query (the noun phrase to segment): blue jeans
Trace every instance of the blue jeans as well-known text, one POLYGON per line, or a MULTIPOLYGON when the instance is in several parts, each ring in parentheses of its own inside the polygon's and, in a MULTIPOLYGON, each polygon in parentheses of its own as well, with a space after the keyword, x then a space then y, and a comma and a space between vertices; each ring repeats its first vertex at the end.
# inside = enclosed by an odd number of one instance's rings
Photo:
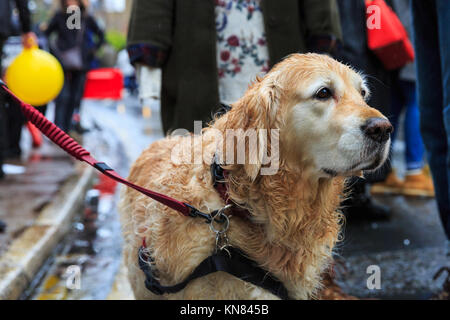
POLYGON ((413 23, 413 40, 415 45, 416 55, 418 101, 420 113, 420 123, 421 131, 433 177, 440 217, 447 236, 450 240, 450 197, 449 193, 450 169, 450 155, 449 151, 450 135, 450 28, 448 24, 450 20, 450 0, 411 0, 413 23))
POLYGON ((406 150, 405 154, 406 166, 407 170, 415 170, 423 168, 424 148, 419 126, 419 111, 417 103, 415 82, 402 80, 398 79, 393 86, 391 104, 391 115, 390 120, 395 129, 392 135, 392 142, 393 144, 398 134, 399 120, 402 110, 405 109, 404 131, 406 150))

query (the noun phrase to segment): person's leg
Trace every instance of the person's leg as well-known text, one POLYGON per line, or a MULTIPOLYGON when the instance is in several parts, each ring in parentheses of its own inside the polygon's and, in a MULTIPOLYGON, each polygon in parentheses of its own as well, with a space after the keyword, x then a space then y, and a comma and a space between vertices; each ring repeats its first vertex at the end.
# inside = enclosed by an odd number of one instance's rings
POLYGON ((22 129, 25 119, 23 115, 19 105, 12 102, 10 98, 6 98, 6 111, 8 120, 8 127, 7 125, 8 134, 7 157, 12 158, 16 158, 21 156, 21 152, 20 143, 22 129))
POLYGON ((405 115, 404 127, 405 145, 406 172, 403 184, 402 183, 401 193, 405 195, 416 196, 426 196, 433 197, 435 196, 435 192, 432 179, 423 169, 424 165, 424 148, 422 138, 420 132, 420 126, 419 111, 417 103, 415 84, 413 81, 402 81, 401 84, 402 90, 405 95, 406 110, 405 115))
MULTIPOLYGON (((386 71, 377 58, 373 57, 367 71, 370 89, 372 93, 368 102, 369 106, 373 107, 389 118, 392 113, 390 109, 392 105, 391 99, 392 95, 392 87, 398 73, 386 71)), ((391 170, 391 161, 387 160, 383 166, 374 172, 366 175, 364 181, 371 184, 383 181, 385 181, 391 170)), ((389 154, 389 159, 392 157, 389 154)))
POLYGON ((71 78, 70 73, 66 71, 64 74, 64 84, 62 89, 59 95, 55 101, 55 124, 64 131, 67 132, 68 128, 66 121, 65 122, 69 101, 70 103, 70 96, 71 78))
POLYGON ((412 0, 413 34, 416 56, 418 101, 420 116, 420 126, 423 140, 427 153, 428 160, 432 173, 437 201, 441 218, 445 217, 450 211, 450 204, 448 191, 447 158, 448 151, 447 136, 443 119, 443 98, 441 74, 441 60, 439 50, 439 43, 438 34, 436 1, 412 0))
MULTIPOLYGON (((5 108, 4 97, 0 92, 0 180, 4 177, 3 165, 4 153, 6 149, 7 141, 7 130, 6 132, 7 125, 6 110, 5 108)), ((0 38, 0 76, 2 76, 2 61, 3 47, 4 39, 0 38)), ((6 229, 7 225, 4 221, 0 220, 0 233, 3 233, 6 229)))
MULTIPOLYGON (((4 153, 6 146, 6 112, 3 100, 3 96, 4 95, 0 94, 0 179, 4 176, 3 167, 3 163, 4 153)), ((2 54, 3 44, 4 40, 0 37, 0 77, 2 74, 2 54)))
MULTIPOLYGON (((448 24, 450 20, 450 2, 447 0, 437 0, 436 5, 437 3, 438 28, 439 32, 439 43, 441 63, 441 75, 443 94, 443 108, 445 129, 446 129, 447 146, 450 145, 450 29, 448 24)), ((450 240, 450 204, 445 211, 441 211, 441 219, 448 238, 450 240)), ((446 169, 447 173, 447 181, 450 181, 450 150, 447 149, 446 169)), ((449 184, 446 185, 447 198, 450 199, 450 192, 449 184)))
POLYGON ((7 142, 7 134, 6 130, 7 126, 6 116, 6 112, 3 99, 3 95, 1 93, 0 96, 0 179, 4 177, 4 173, 2 168, 3 166, 4 153, 6 149, 7 142))
POLYGON ((78 133, 82 134, 87 129, 82 128, 80 122, 80 117, 81 103, 84 92, 85 85, 86 79, 86 73, 82 71, 74 73, 73 83, 74 81, 73 88, 73 103, 74 103, 73 107, 73 111, 71 119, 72 128, 78 133), (75 122, 73 118, 76 114, 77 118, 75 122))
POLYGON ((72 128, 72 118, 74 110, 77 104, 77 93, 79 85, 79 75, 78 71, 71 71, 70 73, 69 71, 70 77, 70 82, 68 96, 69 96, 64 116, 64 124, 66 128, 67 132, 69 132, 72 128))
MULTIPOLYGON (((0 116, 2 119, 0 124, 2 127, 0 134, 1 145, 0 148, 0 162, 3 162, 3 157, 13 157, 20 156, 21 151, 20 148, 20 140, 24 118, 20 109, 17 105, 10 103, 9 99, 5 96, 0 98, 0 102, 2 110, 0 116)), ((1 67, 2 61, 1 57, 3 53, 3 46, 5 39, 0 39, 0 77, 3 71, 1 67)))
POLYGON ((421 170, 424 165, 423 161, 424 155, 424 148, 421 134, 420 133, 420 128, 419 109, 417 104, 416 89, 415 83, 411 81, 401 81, 400 85, 405 97, 405 104, 406 108, 404 126, 404 131, 406 148, 405 157, 407 171, 414 171, 421 170))
MULTIPOLYGON (((385 114, 395 129, 391 135, 391 149, 389 153, 389 157, 387 161, 390 162, 393 154, 393 146, 397 137, 400 125, 400 117, 405 105, 405 98, 400 86, 399 72, 392 73, 392 81, 390 93, 391 92, 389 113, 385 114)), ((391 167, 385 169, 388 171, 384 180, 382 181, 373 183, 370 190, 372 194, 397 194, 401 193, 403 185, 403 181, 400 180, 396 174, 395 170, 391 167)))
MULTIPOLYGON (((24 117, 20 109, 20 107, 10 101, 10 100, 7 96, 2 97, 0 102, 2 105, 3 111, 2 109, 3 123, 1 124, 3 127, 2 132, 0 132, 0 140, 3 140, 3 149, 2 156, 9 157, 15 157, 20 156, 21 152, 20 146, 20 142, 22 126, 24 122, 24 117)), ((3 51, 2 52, 4 42, 7 39, 0 39, 0 76, 2 76, 2 70, 1 66, 2 60, 1 58, 3 51)))
POLYGON ((393 81, 391 93, 391 100, 390 113, 386 115, 390 121, 394 128, 394 130, 391 136, 391 144, 393 145, 396 139, 398 134, 399 124, 401 113, 404 108, 405 104, 405 100, 403 92, 400 86, 400 81, 398 78, 393 81))

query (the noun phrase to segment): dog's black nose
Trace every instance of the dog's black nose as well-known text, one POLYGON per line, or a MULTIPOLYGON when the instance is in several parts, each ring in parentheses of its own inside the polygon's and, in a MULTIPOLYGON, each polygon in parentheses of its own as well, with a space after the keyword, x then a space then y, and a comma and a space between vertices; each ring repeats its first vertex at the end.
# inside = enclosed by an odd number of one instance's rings
POLYGON ((361 126, 361 130, 363 131, 366 136, 375 141, 381 143, 387 141, 391 135, 389 134, 393 132, 393 127, 389 121, 385 119, 381 118, 369 118, 365 123, 365 124, 361 126))

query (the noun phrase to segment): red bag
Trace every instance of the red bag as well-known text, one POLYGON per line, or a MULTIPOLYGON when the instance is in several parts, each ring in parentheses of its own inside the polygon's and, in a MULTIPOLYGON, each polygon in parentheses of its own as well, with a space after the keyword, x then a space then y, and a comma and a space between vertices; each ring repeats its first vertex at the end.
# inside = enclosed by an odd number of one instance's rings
POLYGON ((368 46, 381 61, 387 70, 392 70, 400 68, 410 62, 414 61, 414 50, 405 28, 393 10, 386 4, 384 0, 366 0, 367 36, 368 46))
POLYGON ((122 97, 122 93, 124 85, 122 72, 118 69, 114 68, 100 68, 98 69, 92 70, 87 73, 86 80, 85 88, 83 97, 90 99, 107 99, 120 100, 122 97))

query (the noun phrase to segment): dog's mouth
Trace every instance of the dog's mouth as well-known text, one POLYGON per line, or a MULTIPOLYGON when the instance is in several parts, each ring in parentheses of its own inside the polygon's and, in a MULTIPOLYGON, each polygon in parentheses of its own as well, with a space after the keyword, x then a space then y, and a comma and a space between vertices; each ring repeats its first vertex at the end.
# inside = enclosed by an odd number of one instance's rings
POLYGON ((322 168, 322 172, 332 177, 340 175, 351 175, 358 172, 362 171, 367 172, 375 171, 383 164, 387 157, 385 150, 389 144, 385 143, 386 144, 376 146, 369 149, 366 149, 365 154, 361 156, 362 159, 357 161, 351 165, 345 168, 339 169, 326 168, 322 168))
POLYGON ((345 169, 339 171, 334 169, 326 168, 322 168, 322 171, 328 175, 332 177, 335 177, 339 175, 350 175, 353 173, 361 171, 369 171, 367 172, 373 171, 380 167, 383 161, 381 157, 381 156, 370 162, 365 161, 363 162, 359 162, 345 169))

